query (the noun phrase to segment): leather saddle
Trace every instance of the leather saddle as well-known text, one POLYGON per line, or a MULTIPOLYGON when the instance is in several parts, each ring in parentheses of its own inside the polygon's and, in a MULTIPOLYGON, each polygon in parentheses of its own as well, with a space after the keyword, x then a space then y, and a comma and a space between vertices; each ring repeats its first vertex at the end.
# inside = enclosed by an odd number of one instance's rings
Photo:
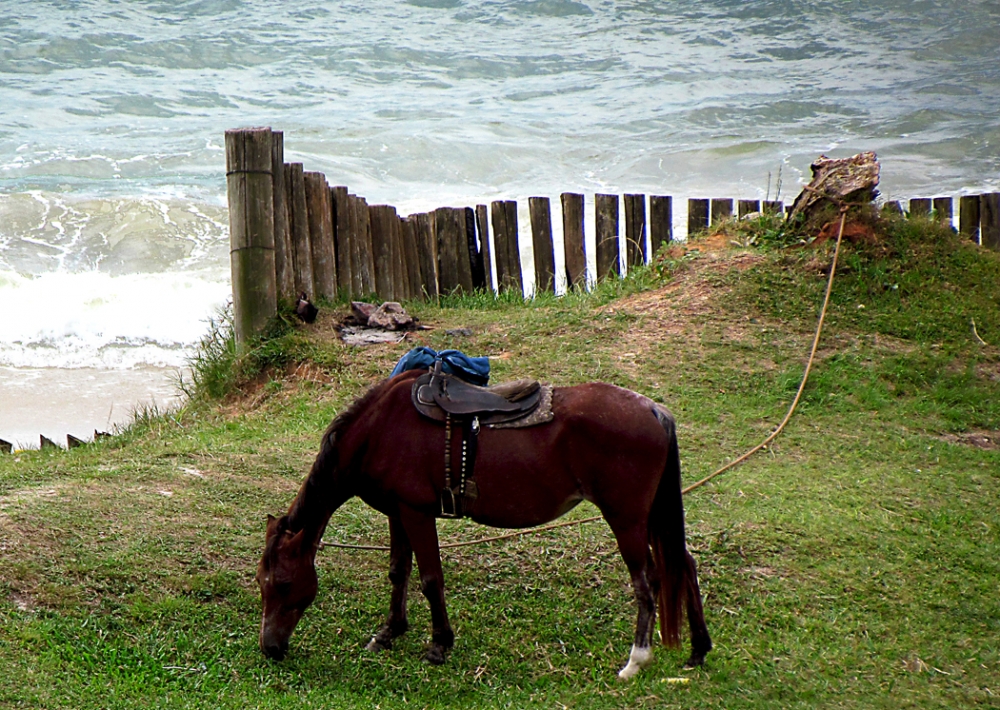
POLYGON ((542 399, 543 389, 537 380, 523 379, 487 387, 473 385, 456 376, 441 372, 441 362, 436 362, 433 369, 415 379, 411 392, 412 401, 417 410, 424 416, 443 423, 449 416, 459 419, 477 417, 482 425, 488 426, 513 421, 527 416, 537 409, 542 399))

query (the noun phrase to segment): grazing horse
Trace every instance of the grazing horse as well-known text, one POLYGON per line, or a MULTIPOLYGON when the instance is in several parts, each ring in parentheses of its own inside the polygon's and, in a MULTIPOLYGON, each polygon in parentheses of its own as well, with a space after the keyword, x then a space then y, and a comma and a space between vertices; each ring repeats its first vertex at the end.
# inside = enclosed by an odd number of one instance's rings
MULTIPOLYGON (((609 384, 592 383, 552 389, 552 421, 528 428, 481 428, 472 475, 479 493, 467 512, 476 523, 503 528, 526 528, 554 520, 585 500, 593 502, 610 526, 631 579, 639 611, 630 658, 618 676, 629 679, 649 664, 657 603, 663 644, 680 646, 680 625, 686 609, 693 646, 687 666, 699 666, 712 646, 704 618, 695 562, 686 548, 680 466, 674 419, 666 408, 641 395, 609 384)), ((258 644, 265 655, 278 661, 286 655, 292 631, 319 590, 314 560, 329 518, 338 507, 355 495, 389 518, 391 603, 388 618, 368 645, 369 650, 389 649, 394 639, 407 631, 407 586, 415 553, 423 592, 431 608, 432 640, 425 660, 440 665, 455 639, 445 608, 443 575, 435 519, 441 515, 441 493, 445 485, 445 428, 419 415, 411 399, 412 384, 421 371, 407 371, 374 386, 333 421, 323 437, 321 449, 288 512, 280 519, 268 516, 265 547, 256 573, 264 608, 258 644)), ((449 441, 458 460, 462 441, 449 441)))

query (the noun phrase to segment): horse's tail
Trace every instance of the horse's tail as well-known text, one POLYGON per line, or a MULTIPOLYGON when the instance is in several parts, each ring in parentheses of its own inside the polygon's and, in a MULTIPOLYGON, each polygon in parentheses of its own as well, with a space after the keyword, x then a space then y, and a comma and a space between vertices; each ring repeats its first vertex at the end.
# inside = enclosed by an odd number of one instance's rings
POLYGON ((681 488, 681 473, 675 421, 670 412, 659 404, 654 404, 653 411, 668 437, 668 453, 664 472, 659 484, 649 516, 648 529, 659 589, 658 596, 661 636, 664 645, 675 647, 680 646, 680 633, 686 603, 690 594, 697 594, 697 573, 694 560, 687 551, 685 539, 684 513, 681 488))

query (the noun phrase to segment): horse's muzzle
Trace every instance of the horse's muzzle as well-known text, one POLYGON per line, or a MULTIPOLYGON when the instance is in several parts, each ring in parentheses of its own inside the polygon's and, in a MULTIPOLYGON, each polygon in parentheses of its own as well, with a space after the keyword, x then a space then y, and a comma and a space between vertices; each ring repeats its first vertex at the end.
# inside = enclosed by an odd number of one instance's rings
POLYGON ((260 647, 264 655, 273 660, 279 661, 283 660, 287 653, 289 645, 287 641, 282 642, 268 641, 261 637, 260 643, 260 647))

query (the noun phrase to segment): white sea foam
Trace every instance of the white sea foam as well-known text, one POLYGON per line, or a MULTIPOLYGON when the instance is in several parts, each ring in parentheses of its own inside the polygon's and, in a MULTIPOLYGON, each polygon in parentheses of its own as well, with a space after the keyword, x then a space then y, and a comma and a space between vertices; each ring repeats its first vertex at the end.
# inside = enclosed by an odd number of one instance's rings
POLYGON ((229 298, 230 290, 227 271, 219 269, 115 276, 99 272, 73 273, 55 272, 29 277, 10 272, 0 272, 0 308, 5 316, 0 334, 0 366, 25 368, 37 367, 126 369, 141 366, 181 367, 206 329, 206 323, 229 298))

